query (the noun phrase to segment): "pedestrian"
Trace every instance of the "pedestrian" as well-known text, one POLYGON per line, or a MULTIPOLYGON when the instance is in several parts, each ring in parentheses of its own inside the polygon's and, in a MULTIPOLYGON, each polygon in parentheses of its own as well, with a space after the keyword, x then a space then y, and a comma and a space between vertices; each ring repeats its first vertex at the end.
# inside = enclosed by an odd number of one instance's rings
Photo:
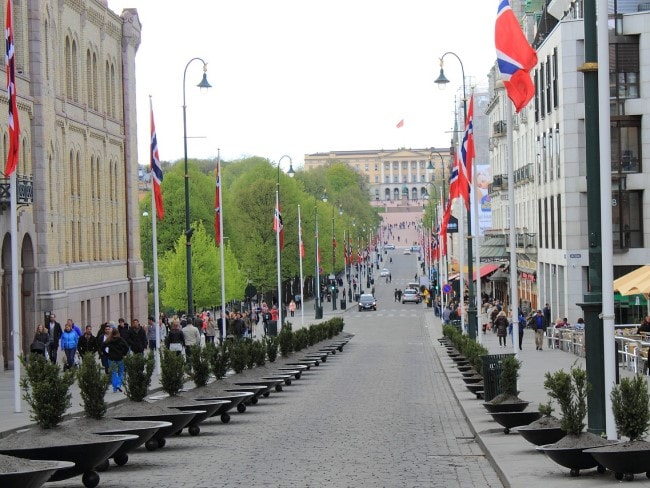
POLYGON ((185 346, 184 335, 180 328, 180 320, 177 318, 173 318, 171 325, 171 329, 166 338, 165 343, 166 347, 171 351, 175 351, 178 355, 182 354, 185 346))
POLYGON ((542 330, 546 331, 547 327, 551 327, 551 311, 549 303, 546 303, 544 308, 543 311, 544 325, 544 329, 542 330))
POLYGON ((452 307, 448 306, 444 308, 442 312, 442 317, 443 323, 444 325, 448 325, 450 324, 450 320, 451 308, 452 307))
POLYGON ((197 318, 193 321, 190 320, 187 324, 182 330, 184 341, 186 362, 188 366, 189 371, 192 372, 191 354, 191 350, 192 346, 200 346, 200 334, 199 329, 202 325, 202 320, 199 318, 197 318))
POLYGON ((143 354, 147 346, 147 335, 144 329, 140 324, 138 319, 133 319, 132 324, 129 330, 127 342, 131 351, 136 354, 143 354))
POLYGON ((45 326, 49 336, 48 349, 50 360, 53 364, 57 362, 57 355, 59 346, 60 338, 62 334, 63 330, 61 327, 60 323, 56 321, 56 315, 53 313, 51 313, 49 322, 45 326))
POLYGON ((121 337, 128 343, 129 328, 129 324, 125 322, 125 318, 119 318, 117 327, 121 337))
POLYGON ((216 332, 217 324, 215 319, 211 312, 207 312, 207 323, 205 331, 205 336, 206 344, 209 343, 215 344, 214 343, 216 332))
POLYGON ((108 359, 108 366, 112 374, 111 381, 114 393, 118 391, 122 393, 122 389, 124 374, 124 363, 123 361, 129 351, 129 347, 127 342, 121 336, 118 328, 116 328, 111 330, 111 337, 104 345, 106 355, 108 359))
POLYGON ((64 352, 66 357, 66 362, 64 366, 64 370, 70 369, 75 366, 75 358, 79 337, 77 333, 72 328, 70 321, 65 324, 61 339, 61 348, 64 352))
POLYGON ((535 340, 536 350, 542 350, 543 342, 543 337, 545 326, 545 319, 543 315, 542 310, 537 310, 537 313, 534 319, 535 335, 535 340))
MULTIPOLYGON (((148 316, 148 321, 146 331, 146 335, 148 348, 152 351, 156 349, 157 344, 156 343, 156 325, 154 322, 154 316, 148 316)), ((164 337, 161 330, 158 338, 162 341, 164 337)))
POLYGON ((524 333, 526 324, 526 320, 525 316, 522 311, 519 313, 518 322, 518 329, 519 333, 518 340, 519 350, 522 350, 522 346, 524 333))
POLYGON ((33 340, 30 346, 30 353, 38 354, 45 357, 49 344, 50 338, 48 332, 42 324, 38 324, 33 340))
POLYGON ((504 311, 498 313, 495 324, 497 329, 497 336, 499 340, 499 347, 507 347, 507 342, 506 344, 508 327, 509 325, 508 320, 504 311))
POLYGON ((98 344, 100 352, 100 359, 106 373, 107 374, 111 373, 110 372, 107 343, 111 340, 112 336, 112 332, 114 328, 111 324, 114 324, 114 322, 106 322, 103 327, 103 332, 98 338, 98 344))
POLYGON ((296 304, 294 300, 292 299, 289 305, 289 310, 291 318, 292 317, 294 317, 296 309, 296 304))
POLYGON ((79 338, 77 348, 80 356, 83 357, 84 354, 89 353, 93 355, 97 354, 99 351, 99 347, 97 339, 92 332, 92 326, 88 325, 85 328, 84 334, 79 338))

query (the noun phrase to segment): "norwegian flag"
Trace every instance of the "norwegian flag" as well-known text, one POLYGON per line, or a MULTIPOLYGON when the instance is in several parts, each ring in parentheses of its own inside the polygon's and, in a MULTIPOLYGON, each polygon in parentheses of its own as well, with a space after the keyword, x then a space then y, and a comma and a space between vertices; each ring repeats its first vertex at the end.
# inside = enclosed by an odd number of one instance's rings
POLYGON ((281 213, 279 207, 279 203, 276 203, 273 225, 273 231, 277 233, 279 237, 279 244, 281 251, 284 247, 284 234, 283 223, 281 213))
POLYGON ((458 155, 456 155, 452 169, 449 182, 450 183, 449 192, 449 199, 450 201, 457 198, 463 198, 467 206, 469 209, 469 187, 463 171, 461 170, 458 155))
POLYGON ((534 95, 535 88, 529 73, 532 68, 537 64, 537 56, 535 51, 529 44, 513 12, 508 0, 502 0, 499 4, 495 26, 495 44, 497 55, 497 62, 500 73, 509 98, 511 99, 517 113, 528 104, 534 95))
POLYGON ((150 125, 151 129, 150 160, 150 168, 152 176, 153 191, 155 203, 156 213, 159 220, 162 220, 164 216, 164 210, 161 186, 163 179, 163 174, 159 156, 154 118, 151 99, 150 97, 150 125))
POLYGON ((217 160, 216 176, 215 187, 215 219, 214 223, 215 231, 215 242, 217 246, 221 246, 221 211, 220 172, 220 157, 218 157, 217 160))
POLYGON ((300 257, 303 258, 305 257, 305 248, 304 243, 302 237, 302 228, 300 218, 299 219, 298 223, 299 241, 299 247, 300 257))
POLYGON ((15 57, 14 38, 12 18, 12 0, 7 0, 5 37, 6 41, 6 55, 5 59, 7 80, 7 89, 9 101, 8 106, 9 144, 7 159, 5 167, 5 174, 7 178, 15 171, 18 163, 19 153, 19 139, 20 129, 17 105, 17 97, 15 79, 15 57))
POLYGON ((473 94, 470 98, 469 107, 466 118, 465 125, 465 131, 464 131, 460 154, 462 165, 459 167, 464 171, 465 179, 470 186, 472 182, 472 168, 475 155, 475 151, 473 131, 473 94))

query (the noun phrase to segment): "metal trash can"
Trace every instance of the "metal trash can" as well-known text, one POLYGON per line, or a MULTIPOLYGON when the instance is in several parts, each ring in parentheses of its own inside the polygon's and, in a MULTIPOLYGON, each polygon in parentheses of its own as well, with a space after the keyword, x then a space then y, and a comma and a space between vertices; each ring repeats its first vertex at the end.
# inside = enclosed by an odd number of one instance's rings
POLYGON ((346 308, 346 299, 344 298, 343 297, 340 301, 340 308, 341 310, 345 310, 346 308))
POLYGON ((360 298, 360 294, 359 293, 355 293, 354 298, 355 296, 355 301, 358 302, 359 302, 360 298))
POLYGON ((271 320, 267 322, 267 332, 266 332, 268 336, 277 336, 278 331, 277 330, 277 321, 271 320))
POLYGON ((317 305, 315 308, 315 319, 322 319, 323 315, 323 309, 322 305, 317 305))
POLYGON ((484 401, 489 401, 503 392, 501 385, 502 363, 508 357, 514 356, 514 354, 497 354, 493 355, 485 355, 481 356, 482 364, 482 372, 484 384, 484 401))

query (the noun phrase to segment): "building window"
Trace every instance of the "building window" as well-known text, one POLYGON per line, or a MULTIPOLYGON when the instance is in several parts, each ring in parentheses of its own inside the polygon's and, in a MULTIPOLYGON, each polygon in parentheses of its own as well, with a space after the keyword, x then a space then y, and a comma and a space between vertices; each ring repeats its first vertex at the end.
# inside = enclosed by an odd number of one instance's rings
POLYGON ((378 171, 379 167, 379 166, 376 162, 374 165, 374 170, 377 171, 378 171))
POLYGON ((639 98, 639 55, 638 36, 633 43, 626 43, 610 44, 609 48, 610 68, 610 97, 616 99, 639 98))
POLYGON ((394 175, 393 178, 393 183, 399 183, 399 177, 396 175, 394 175))
POLYGON ((411 177, 413 183, 416 183, 417 181, 417 175, 413 174, 411 177))
POLYGON ((423 174, 420 175, 420 180, 421 182, 425 182, 426 180, 426 176, 423 174))
POLYGON ((552 61, 553 73, 552 82, 553 102, 553 106, 556 110, 559 106, 558 95, 559 97, 558 86, 559 81, 558 78, 558 50, 556 46, 553 51, 552 61))
POLYGON ((613 243, 614 249, 643 248, 643 229, 642 225, 643 215, 642 205, 643 197, 643 191, 634 191, 618 190, 613 187, 612 200, 614 206, 612 210, 613 232, 613 243))
POLYGON ((390 176, 386 175, 384 177, 384 183, 389 184, 390 182, 390 176))
POLYGON ((617 119, 613 117, 610 123, 611 139, 611 169, 613 173, 637 173, 641 171, 640 162, 641 161, 640 154, 641 144, 640 140, 641 126, 641 118, 632 116, 617 119))
POLYGON ((374 181, 375 183, 379 183, 379 176, 377 175, 374 176, 374 181))
POLYGON ((562 230, 561 207, 561 198, 562 198, 561 194, 556 195, 557 218, 558 225, 557 228, 557 237, 558 249, 562 249, 563 244, 562 243, 563 239, 562 238, 563 235, 562 230))
POLYGON ((368 172, 369 170, 369 164, 366 163, 365 166, 365 171, 368 172))
POLYGON ((554 197, 553 199, 552 195, 549 199, 550 201, 550 226, 551 248, 555 250, 555 238, 556 234, 555 227, 555 207, 553 204, 554 197))
POLYGON ((395 161, 393 161, 392 166, 394 170, 398 170, 399 168, 399 162, 395 161))
POLYGON ((384 169, 385 171, 389 171, 390 169, 390 164, 389 162, 385 162, 384 165, 384 169))

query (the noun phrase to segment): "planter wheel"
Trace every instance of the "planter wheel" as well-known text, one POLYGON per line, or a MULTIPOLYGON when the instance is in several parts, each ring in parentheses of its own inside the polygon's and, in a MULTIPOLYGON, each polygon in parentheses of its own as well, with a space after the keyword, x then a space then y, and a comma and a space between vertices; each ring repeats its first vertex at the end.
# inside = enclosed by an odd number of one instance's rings
POLYGON ((222 423, 227 424, 230 420, 230 415, 227 413, 223 413, 220 418, 221 418, 222 423))
POLYGON ((166 439, 163 437, 158 439, 158 448, 163 448, 166 444, 166 439))
POLYGON ((265 398, 269 397, 270 393, 271 392, 266 391, 268 392, 263 393, 263 395, 265 398))
POLYGON ((285 379, 285 385, 290 386, 292 381, 291 379, 285 379))
POLYGON ((650 471, 649 471, 647 472, 646 473, 646 477, 650 479, 650 471))
POLYGON ((158 441, 155 439, 151 439, 145 442, 145 448, 149 451, 155 451, 158 447, 158 441))
POLYGON ((237 411, 240 413, 244 413, 246 410, 246 405, 243 403, 239 403, 237 406, 237 411))
POLYGON ((119 466, 123 466, 127 463, 129 458, 127 453, 123 453, 117 455, 113 457, 115 463, 119 466))
POLYGON ((597 472, 600 474, 602 474, 606 473, 607 469, 606 470, 605 466, 598 464, 597 468, 597 472))
POLYGON ((94 471, 88 471, 83 473, 82 480, 83 485, 87 488, 95 488, 100 483, 100 478, 98 474, 94 471))
POLYGON ((504 434, 506 434, 506 435, 510 433, 510 429, 508 428, 504 428, 504 434))
POLYGON ((624 476, 625 481, 633 481, 634 479, 634 474, 632 473, 626 473, 624 476))
POLYGON ((580 473, 580 471, 581 470, 574 468, 570 470, 570 476, 573 477, 578 477, 580 473))
POLYGON ((281 392, 283 387, 281 387, 283 386, 279 384, 275 386, 275 391, 277 392, 281 392))
POLYGON ((257 397, 253 397, 251 400, 251 404, 255 405, 256 404, 258 403, 258 399, 257 397))
POLYGON ((108 459, 103 460, 99 465, 95 467, 95 470, 99 472, 103 472, 108 470, 110 466, 110 463, 108 459))
POLYGON ((174 435, 176 436, 180 436, 182 433, 182 429, 180 430, 175 432, 174 435))
POLYGON ((300 379, 301 375, 301 373, 297 373, 296 375, 295 373, 295 378, 296 380, 300 379))
POLYGON ((188 428, 188 431, 191 436, 198 436, 200 432, 200 427, 197 425, 193 425, 188 428))

